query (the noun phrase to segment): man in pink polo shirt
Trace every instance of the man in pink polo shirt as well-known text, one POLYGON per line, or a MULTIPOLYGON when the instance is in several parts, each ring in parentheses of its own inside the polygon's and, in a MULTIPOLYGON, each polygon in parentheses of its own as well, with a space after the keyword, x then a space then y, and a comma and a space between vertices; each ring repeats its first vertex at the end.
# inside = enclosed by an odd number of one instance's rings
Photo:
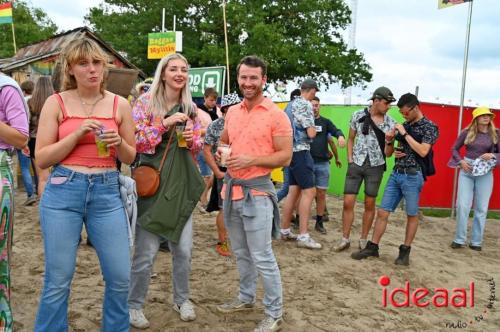
MULTIPOLYGON (((232 249, 235 255, 240 275, 239 295, 234 300, 216 307, 220 312, 229 313, 253 308, 255 301, 257 278, 261 274, 265 293, 263 301, 266 317, 254 331, 279 331, 283 323, 282 314, 282 288, 279 268, 272 250, 272 236, 279 237, 279 213, 276 194, 270 176, 272 169, 289 165, 292 154, 292 128, 287 116, 270 100, 263 96, 263 87, 267 79, 266 75, 267 67, 264 61, 255 56, 248 56, 243 58, 237 68, 237 76, 239 87, 244 98, 243 102, 231 107, 226 115, 224 130, 221 136, 221 143, 230 144, 231 154, 226 163, 227 170, 222 191, 224 202, 224 217, 232 249)), ((221 151, 219 147, 218 158, 221 151)))

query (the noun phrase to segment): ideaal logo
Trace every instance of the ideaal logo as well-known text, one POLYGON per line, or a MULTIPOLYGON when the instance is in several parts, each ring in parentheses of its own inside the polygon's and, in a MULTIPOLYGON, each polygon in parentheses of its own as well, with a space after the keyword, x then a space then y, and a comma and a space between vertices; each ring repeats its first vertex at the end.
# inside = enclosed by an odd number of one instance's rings
POLYGON ((473 281, 469 283, 468 288, 454 288, 451 291, 445 288, 437 288, 433 289, 430 299, 428 297, 431 293, 431 289, 420 287, 413 290, 411 289, 410 281, 406 281, 404 287, 397 287, 388 292, 387 287, 390 283, 390 278, 387 276, 383 276, 379 278, 379 284, 383 287, 382 292, 382 306, 387 308, 388 300, 393 307, 408 307, 412 304, 418 307, 426 307, 430 305, 437 307, 446 307, 450 306, 457 307, 474 307, 474 283, 473 281), (401 302, 397 302, 395 296, 402 293, 404 300, 401 302))
MULTIPOLYGON (((475 305, 475 284, 472 280, 466 288, 454 288, 451 290, 444 288, 435 288, 432 290, 422 287, 412 289, 409 281, 406 281, 404 287, 396 287, 389 292, 387 288, 390 284, 390 278, 387 276, 380 276, 379 283, 382 287, 382 306, 387 307, 389 302, 394 307, 398 308, 403 307, 409 307, 412 305, 419 307, 426 307, 430 306, 437 307, 447 307, 451 306, 457 308, 461 308, 468 307, 473 308, 475 305), (402 302, 397 302, 396 297, 400 293, 403 298, 402 302)), ((488 282, 490 293, 485 307, 482 313, 474 317, 470 320, 459 320, 456 322, 445 322, 445 328, 464 328, 475 323, 478 323, 485 319, 489 309, 493 309, 496 298, 495 291, 495 282, 493 278, 489 278, 488 282)))

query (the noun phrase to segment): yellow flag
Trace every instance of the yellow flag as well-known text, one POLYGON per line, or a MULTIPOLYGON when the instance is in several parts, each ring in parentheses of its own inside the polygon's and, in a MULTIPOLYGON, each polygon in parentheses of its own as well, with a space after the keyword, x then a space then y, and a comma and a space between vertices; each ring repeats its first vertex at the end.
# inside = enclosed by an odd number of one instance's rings
POLYGON ((462 4, 467 2, 471 2, 473 0, 438 0, 438 9, 441 9, 450 7, 455 5, 462 4))

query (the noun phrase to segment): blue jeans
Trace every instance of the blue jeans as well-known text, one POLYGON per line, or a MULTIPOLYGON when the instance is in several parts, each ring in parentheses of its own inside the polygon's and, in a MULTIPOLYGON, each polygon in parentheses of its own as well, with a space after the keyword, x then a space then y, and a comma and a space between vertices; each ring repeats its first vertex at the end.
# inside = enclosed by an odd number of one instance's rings
POLYGON ((474 215, 472 227, 471 245, 477 246, 481 246, 483 238, 484 231, 489 202, 493 187, 493 174, 490 172, 482 176, 473 176, 461 170, 459 174, 458 185, 456 218, 456 227, 455 242, 459 244, 465 244, 467 240, 467 225, 472 202, 474 202, 474 215))
POLYGON ((417 174, 410 175, 393 171, 390 176, 385 188, 380 208, 389 212, 394 212, 399 203, 404 196, 406 204, 405 207, 407 216, 418 216, 419 200, 419 196, 423 186, 424 180, 421 172, 417 172, 417 174))
POLYGON ((322 162, 314 162, 314 176, 315 184, 316 188, 323 189, 328 189, 329 185, 330 167, 330 165, 329 161, 324 161, 322 162))
POLYGON ((67 316, 70 288, 75 268, 78 245, 83 223, 98 256, 105 284, 101 331, 108 332, 129 331, 129 321, 127 299, 130 271, 130 260, 127 222, 119 191, 118 171, 94 174, 87 174, 76 172, 61 166, 56 166, 50 176, 40 203, 40 222, 44 241, 45 261, 45 272, 44 285, 35 324, 34 331, 60 332, 69 330, 67 316))
POLYGON ((33 184, 33 180, 30 171, 31 164, 31 160, 30 157, 25 156, 21 151, 22 150, 17 150, 17 154, 20 166, 23 184, 25 188, 28 197, 31 197, 34 193, 33 184))
MULTIPOLYGON (((153 264, 161 242, 165 241, 165 238, 150 232, 142 228, 137 224, 131 277, 130 288, 128 299, 129 305, 131 309, 142 309, 145 301, 151 279, 151 273, 153 268, 153 264)), ((189 278, 191 270, 192 244, 193 231, 192 230, 192 217, 190 217, 184 227, 179 240, 177 244, 167 240, 172 258, 172 266, 173 302, 179 306, 189 299, 189 278)))
POLYGON ((283 184, 281 188, 277 193, 278 202, 279 202, 288 195, 289 189, 289 169, 288 167, 284 167, 283 170, 284 179, 283 184))
POLYGON ((203 152, 204 151, 200 151, 197 155, 197 160, 200 172, 200 173, 203 177, 207 177, 212 175, 212 172, 210 168, 206 162, 203 152))
POLYGON ((273 206, 270 198, 266 196, 254 196, 254 201, 257 207, 257 215, 253 217, 247 217, 243 215, 243 209, 244 199, 233 201, 229 219, 225 221, 232 249, 235 254, 240 277, 240 284, 239 299, 246 303, 253 303, 255 300, 258 273, 263 278, 264 296, 263 303, 265 307, 265 313, 274 318, 278 318, 282 316, 282 287, 280 273, 272 248, 272 240, 271 235, 273 220, 273 206))

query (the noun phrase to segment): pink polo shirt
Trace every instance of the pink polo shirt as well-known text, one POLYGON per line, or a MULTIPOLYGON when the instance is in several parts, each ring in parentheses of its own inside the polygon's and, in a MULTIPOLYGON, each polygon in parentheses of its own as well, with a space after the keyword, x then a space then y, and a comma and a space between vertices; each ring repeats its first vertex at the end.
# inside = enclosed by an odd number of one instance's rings
MULTIPOLYGON (((292 130, 290 122, 286 114, 268 98, 264 98, 262 102, 254 107, 250 112, 244 102, 230 107, 225 118, 225 129, 227 130, 231 147, 231 156, 236 156, 242 154, 257 156, 264 156, 273 154, 275 151, 273 144, 273 137, 292 137, 292 130)), ((253 166, 248 168, 236 170, 228 169, 229 174, 234 178, 243 179, 249 179, 270 174, 273 169, 257 166, 253 166)), ((241 186, 234 186, 232 200, 243 199, 243 192, 241 186)), ((263 192, 251 191, 255 195, 267 195, 263 192)), ((224 186, 221 194, 224 199, 225 187, 224 186)))

